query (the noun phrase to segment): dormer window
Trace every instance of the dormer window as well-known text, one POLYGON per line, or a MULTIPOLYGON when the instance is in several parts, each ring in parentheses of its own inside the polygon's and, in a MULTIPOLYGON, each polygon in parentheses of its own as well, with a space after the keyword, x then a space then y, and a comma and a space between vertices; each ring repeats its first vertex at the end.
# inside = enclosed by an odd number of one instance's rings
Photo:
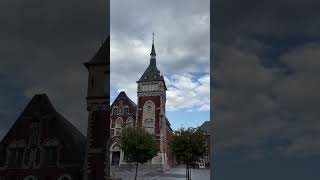
POLYGON ((155 75, 154 78, 155 79, 158 77, 155 75))
POLYGON ((149 77, 145 76, 144 79, 147 80, 148 78, 149 77))

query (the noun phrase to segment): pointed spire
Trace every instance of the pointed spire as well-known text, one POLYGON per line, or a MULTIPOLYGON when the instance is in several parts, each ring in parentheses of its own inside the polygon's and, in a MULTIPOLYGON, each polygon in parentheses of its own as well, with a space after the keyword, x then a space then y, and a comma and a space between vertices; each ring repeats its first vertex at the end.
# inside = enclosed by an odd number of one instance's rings
POLYGON ((153 32, 153 37, 152 46, 151 55, 150 53, 151 58, 155 58, 156 54, 154 44, 154 35, 155 35, 153 32))

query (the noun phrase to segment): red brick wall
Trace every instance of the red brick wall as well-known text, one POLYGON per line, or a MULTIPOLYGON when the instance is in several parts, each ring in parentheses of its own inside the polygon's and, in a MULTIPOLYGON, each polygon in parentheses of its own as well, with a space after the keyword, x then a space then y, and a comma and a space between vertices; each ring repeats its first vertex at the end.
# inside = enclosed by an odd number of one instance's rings
POLYGON ((173 159, 173 155, 171 146, 170 146, 173 134, 173 133, 170 127, 166 124, 166 130, 167 142, 166 146, 167 144, 167 164, 170 166, 172 166, 174 161, 173 159))
POLYGON ((91 118, 92 123, 91 136, 91 145, 88 150, 92 149, 100 149, 103 151, 100 153, 89 153, 88 156, 89 156, 87 160, 91 171, 92 172, 88 174, 88 179, 91 180, 96 179, 99 177, 104 177, 105 171, 104 173, 105 165, 105 149, 107 141, 110 135, 110 130, 109 126, 110 122, 110 115, 108 111, 96 111, 92 113, 91 118))

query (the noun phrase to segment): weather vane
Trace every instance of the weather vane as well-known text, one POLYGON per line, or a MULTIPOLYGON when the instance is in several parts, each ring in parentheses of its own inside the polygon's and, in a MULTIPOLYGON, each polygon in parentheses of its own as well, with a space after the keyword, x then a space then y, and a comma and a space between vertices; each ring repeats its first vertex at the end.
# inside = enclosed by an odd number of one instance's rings
POLYGON ((153 42, 154 44, 154 39, 155 33, 154 32, 152 33, 153 37, 153 42))

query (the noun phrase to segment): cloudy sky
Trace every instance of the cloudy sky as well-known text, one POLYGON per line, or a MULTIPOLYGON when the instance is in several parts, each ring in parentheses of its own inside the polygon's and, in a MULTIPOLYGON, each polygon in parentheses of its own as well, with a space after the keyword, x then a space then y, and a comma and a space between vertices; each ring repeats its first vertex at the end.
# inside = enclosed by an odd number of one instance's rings
POLYGON ((212 16, 213 39, 211 45, 214 59, 212 73, 214 86, 213 97, 215 125, 215 170, 215 179, 271 180, 279 180, 318 179, 320 174, 317 168, 320 164, 320 110, 320 95, 319 72, 320 44, 319 1, 289 0, 271 0, 267 1, 245 0, 238 1, 234 0, 217 0, 213 2, 212 16))
POLYGON ((85 98, 86 94, 87 72, 82 63, 88 61, 92 57, 106 37, 109 32, 106 9, 107 11, 106 1, 96 0, 92 0, 89 2, 85 0, 32 0, 34 1, 21 0, 15 1, 5 0, 0 2, 0 24, 1 28, 0 35, 0 108, 0 139, 6 133, 35 93, 47 93, 55 108, 83 132, 85 132, 87 117, 85 98))
POLYGON ((174 129, 184 126, 197 126, 209 120, 210 102, 210 58, 210 0, 179 0, 175 1, 167 0, 162 1, 152 0, 115 0, 110 3, 111 11, 110 25, 111 35, 111 100, 115 99, 120 90, 124 90, 131 99, 136 102, 137 96, 136 92, 137 86, 136 82, 141 76, 149 64, 152 39, 152 33, 155 32, 155 45, 157 56, 157 66, 165 78, 168 89, 167 94, 167 116, 174 129))

